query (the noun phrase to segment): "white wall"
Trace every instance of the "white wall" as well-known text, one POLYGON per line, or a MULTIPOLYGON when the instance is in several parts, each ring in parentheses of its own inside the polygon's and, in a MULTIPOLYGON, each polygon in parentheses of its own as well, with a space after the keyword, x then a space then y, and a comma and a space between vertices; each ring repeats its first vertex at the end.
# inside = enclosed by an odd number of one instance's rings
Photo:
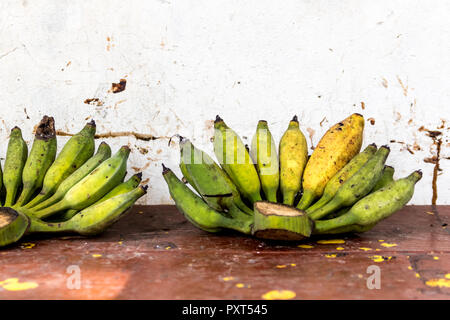
MULTIPOLYGON (((96 119, 99 133, 131 130, 164 138, 147 142, 128 137, 107 139, 115 151, 122 144, 149 149, 145 155, 134 149, 129 166, 145 169, 144 176, 150 179, 151 191, 140 203, 155 204, 171 202, 160 172, 162 162, 178 171, 178 145, 167 146, 167 137, 177 133, 191 138, 198 147, 211 151, 212 121, 217 113, 234 129, 250 139, 260 118, 268 120, 271 129, 278 140, 294 113, 299 116, 303 131, 316 144, 328 127, 356 111, 375 120, 375 125, 366 122, 365 145, 374 142, 380 145, 396 140, 421 147, 411 155, 402 144, 391 143, 392 152, 387 162, 396 168, 396 177, 401 177, 418 168, 423 168, 424 178, 417 186, 412 204, 431 203, 433 165, 422 160, 436 153, 430 137, 418 130, 422 126, 435 131, 450 116, 450 3, 445 1, 326 1, 261 1, 163 0, 145 1, 101 0, 94 1, 52 0, 1 0, 0 5, 0 124, 1 157, 5 155, 8 132, 15 124, 21 127, 28 142, 32 142, 32 129, 44 114, 55 116, 57 129, 73 133, 78 131, 89 116, 96 119), (116 94, 108 93, 111 83, 125 77, 127 81, 126 90, 116 94), (102 107, 84 104, 84 99, 97 97, 105 103, 102 107)), ((443 170, 438 177, 438 204, 450 204, 449 193, 449 122, 444 124, 440 166, 443 170)), ((59 137, 60 147, 67 138, 59 137)))

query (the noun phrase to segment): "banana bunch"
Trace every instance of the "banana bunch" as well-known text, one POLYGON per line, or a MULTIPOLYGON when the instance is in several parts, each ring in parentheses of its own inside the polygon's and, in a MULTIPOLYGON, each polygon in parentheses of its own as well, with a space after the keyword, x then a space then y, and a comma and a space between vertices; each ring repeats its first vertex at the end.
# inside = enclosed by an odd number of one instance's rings
POLYGON ((421 178, 421 171, 415 171, 405 178, 393 180, 394 168, 384 165, 391 150, 386 145, 379 148, 372 143, 361 151, 364 127, 364 116, 355 113, 330 128, 321 139, 309 157, 307 140, 301 130, 296 115, 290 122, 279 143, 278 150, 266 120, 259 121, 249 149, 237 134, 218 115, 214 123, 215 128, 213 146, 218 163, 202 150, 196 148, 188 139, 180 137, 180 169, 183 176, 182 181, 168 168, 163 165, 163 175, 176 206, 193 225, 207 232, 218 232, 224 229, 231 229, 261 238, 279 240, 300 240, 315 234, 330 234, 368 231, 377 223, 401 209, 412 197, 415 185, 421 178))
POLYGON ((146 193, 147 186, 140 186, 142 176, 140 172, 124 182, 130 148, 124 145, 112 156, 110 146, 104 142, 99 145, 96 154, 94 136, 97 128, 94 121, 87 123, 82 130, 70 138, 58 155, 54 121, 52 117, 44 116, 37 127, 30 153, 18 126, 12 129, 8 145, 3 172, 0 165, 0 185, 2 192, 0 199, 0 247, 17 241, 25 234, 44 232, 49 233, 73 232, 83 235, 94 235, 102 232, 126 213, 135 202, 146 193))

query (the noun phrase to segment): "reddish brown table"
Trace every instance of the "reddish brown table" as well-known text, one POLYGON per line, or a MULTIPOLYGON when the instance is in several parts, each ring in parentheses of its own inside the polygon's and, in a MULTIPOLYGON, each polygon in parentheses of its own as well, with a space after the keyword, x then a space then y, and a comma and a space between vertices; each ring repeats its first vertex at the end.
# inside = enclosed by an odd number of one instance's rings
POLYGON ((288 290, 296 294, 295 299, 450 299, 450 238, 448 225, 450 218, 450 206, 409 206, 364 234, 310 239, 300 243, 271 243, 232 233, 218 235, 205 233, 191 226, 173 206, 135 206, 130 214, 102 235, 91 239, 75 236, 52 238, 45 236, 25 238, 20 244, 0 250, 0 299, 261 299, 264 294, 273 290, 288 290), (381 289, 367 289, 367 268, 372 265, 378 266, 381 274, 381 289), (74 286, 78 278, 81 288, 69 289, 66 284, 74 286), (337 240, 326 244, 317 243, 320 239, 337 240), (76 275, 71 270, 80 271, 76 275))

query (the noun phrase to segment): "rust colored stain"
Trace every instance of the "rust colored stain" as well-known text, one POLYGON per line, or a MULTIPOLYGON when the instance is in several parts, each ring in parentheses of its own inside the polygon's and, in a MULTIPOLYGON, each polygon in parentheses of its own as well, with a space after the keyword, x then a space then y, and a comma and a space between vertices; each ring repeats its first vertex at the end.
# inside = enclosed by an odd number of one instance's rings
POLYGON ((147 148, 139 147, 137 147, 138 151, 142 154, 147 154, 149 152, 147 148))
POLYGON ((368 118, 367 121, 369 121, 371 125, 375 125, 375 119, 371 117, 372 118, 368 118))
MULTIPOLYGON (((127 131, 123 132, 110 132, 98 134, 95 134, 95 139, 108 138, 115 138, 119 137, 132 136, 139 140, 147 141, 159 139, 164 138, 168 138, 166 137, 160 137, 154 136, 150 134, 145 134, 132 131, 127 131)), ((65 132, 60 130, 56 130, 56 135, 63 136, 72 136, 75 134, 65 132)))
POLYGON ((365 110, 365 103, 363 102, 361 102, 361 106, 362 110, 365 110))
POLYGON ((382 87, 388 88, 388 81, 384 78, 382 78, 382 82, 380 83, 384 86, 382 87))
POLYGON ((322 126, 324 121, 325 121, 329 122, 328 121, 326 117, 324 117, 319 124, 320 124, 321 128, 322 126))
POLYGON ((435 206, 438 214, 430 215, 425 213, 432 210, 432 206, 408 206, 366 233, 341 235, 341 239, 345 240, 345 250, 335 251, 335 244, 316 245, 317 241, 324 238, 312 238, 302 242, 284 243, 266 242, 230 231, 217 234, 211 234, 194 228, 174 206, 134 206, 127 215, 101 235, 89 238, 77 236, 48 237, 44 236, 28 236, 22 241, 38 243, 33 249, 23 250, 20 243, 1 249, 0 282, 7 283, 15 279, 27 283, 35 282, 39 285, 31 290, 0 290, 0 300, 15 299, 233 299, 253 300, 267 298, 269 292, 278 291, 272 298, 315 299, 449 299, 450 287, 428 285, 434 279, 445 279, 450 269, 449 232, 441 227, 442 222, 450 221, 450 206, 435 206), (382 268, 382 287, 378 290, 368 290, 366 268, 375 263, 382 268), (81 289, 72 290, 66 286, 70 275, 64 271, 71 265, 81 266, 81 289), (393 247, 377 246, 379 238, 398 245, 393 247), (54 254, 63 251, 64 259, 54 254), (279 294, 289 290, 290 295, 279 294), (360 249, 374 248, 367 252, 360 249), (92 255, 102 254, 98 259, 92 255))
MULTIPOLYGON (((407 150, 410 154, 414 154, 415 153, 411 150, 411 146, 410 145, 406 143, 401 141, 391 140, 390 139, 390 143, 396 143, 400 144, 404 146, 405 147, 400 150, 400 151, 407 150)), ((419 149, 420 151, 420 146, 419 149)))
POLYGON ((399 76, 397 76, 397 79, 401 87, 402 87, 404 96, 407 96, 408 92, 408 85, 405 86, 399 76))
POLYGON ((105 103, 98 98, 90 98, 85 100, 84 101, 85 104, 100 106, 103 106, 104 104, 105 103))
POLYGON ((26 116, 26 119, 30 119, 29 115, 27 114, 27 110, 28 109, 24 108, 24 112, 26 116))
POLYGON ((124 91, 126 87, 127 80, 125 79, 120 79, 119 83, 112 83, 111 92, 114 93, 118 93, 124 91))
POLYGON ((311 143, 311 150, 314 150, 315 148, 313 144, 313 137, 315 133, 315 130, 311 128, 307 127, 309 128, 306 129, 309 135, 309 136, 311 143))
MULTIPOLYGON (((434 164, 433 172, 432 185, 432 205, 436 205, 436 202, 438 197, 437 182, 438 174, 441 170, 439 162, 440 162, 441 156, 440 157, 442 142, 442 132, 437 130, 432 130, 426 129, 423 125, 419 129, 420 133, 421 132, 425 131, 427 135, 433 140, 433 144, 436 148, 436 153, 431 157, 425 158, 423 162, 434 164)), ((440 125, 445 127, 445 122, 446 121, 442 120, 442 125, 440 125)))

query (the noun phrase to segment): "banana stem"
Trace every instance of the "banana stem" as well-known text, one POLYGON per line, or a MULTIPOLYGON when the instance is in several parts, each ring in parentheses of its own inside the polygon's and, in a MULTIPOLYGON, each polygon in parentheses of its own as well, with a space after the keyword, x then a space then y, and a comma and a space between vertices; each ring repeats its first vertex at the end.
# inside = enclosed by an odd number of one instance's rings
POLYGON ((329 202, 332 198, 333 197, 329 194, 324 194, 318 201, 308 208, 306 209, 306 213, 309 214, 310 214, 317 210, 321 208, 329 202))
POLYGON ((341 199, 335 197, 330 201, 319 209, 314 211, 310 214, 309 215, 310 218, 314 220, 318 220, 324 217, 335 210, 339 209, 341 207, 342 203, 341 199))
POLYGON ((57 203, 46 208, 38 211, 33 212, 34 216, 40 219, 43 219, 48 217, 52 215, 67 209, 69 209, 67 204, 66 204, 64 200, 62 200, 58 202, 57 203))
POLYGON ((316 220, 315 222, 314 233, 317 234, 325 234, 334 229, 340 228, 352 225, 352 224, 356 224, 358 219, 353 215, 351 213, 347 213, 343 215, 333 219, 323 220, 316 220))
MULTIPOLYGON (((294 202, 295 198, 295 192, 291 191, 285 191, 283 194, 283 204, 292 206, 294 202)), ((275 201, 270 201, 273 202, 277 202, 275 201)))
POLYGON ((312 191, 307 189, 303 189, 303 194, 297 206, 297 208, 301 210, 305 210, 309 207, 316 197, 315 193, 312 191))
POLYGON ((36 219, 30 219, 30 225, 27 231, 27 233, 45 232, 46 233, 63 233, 73 231, 68 222, 53 223, 49 223, 36 219))

